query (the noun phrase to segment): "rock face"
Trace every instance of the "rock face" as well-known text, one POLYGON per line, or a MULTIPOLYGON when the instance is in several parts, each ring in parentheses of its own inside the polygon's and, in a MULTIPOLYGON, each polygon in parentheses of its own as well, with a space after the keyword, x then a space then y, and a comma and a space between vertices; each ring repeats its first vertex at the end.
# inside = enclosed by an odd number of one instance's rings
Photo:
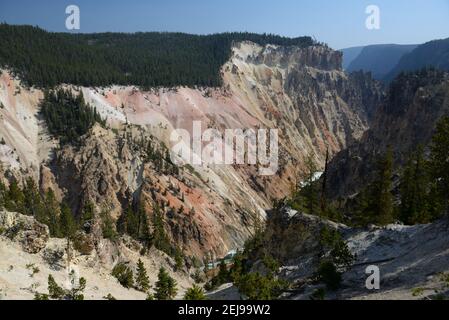
POLYGON ((345 146, 355 138, 360 137, 367 127, 367 111, 370 107, 362 94, 364 85, 370 87, 371 96, 375 99, 381 91, 374 81, 353 81, 353 76, 348 76, 341 71, 341 53, 325 47, 310 47, 305 49, 270 46, 261 47, 248 43, 242 43, 234 48, 234 55, 230 62, 236 72, 226 73, 228 65, 223 66, 225 83, 229 84, 231 91, 244 101, 256 94, 256 98, 244 103, 245 109, 255 106, 265 117, 259 120, 263 123, 274 123, 270 126, 281 128, 284 141, 288 141, 289 152, 300 156, 300 166, 306 153, 314 154, 322 165, 327 146, 333 153, 345 146))
POLYGON ((25 252, 33 254, 38 253, 45 247, 49 238, 49 231, 47 226, 36 221, 31 217, 15 213, 0 211, 0 230, 3 235, 21 244, 22 247, 25 252))
MULTIPOLYGON (((342 275, 341 288, 335 291, 326 290, 326 299, 340 299, 344 300, 357 299, 418 299, 431 298, 436 296, 449 297, 447 278, 449 274, 449 221, 447 217, 432 224, 409 226, 394 224, 383 227, 372 227, 365 229, 352 228, 313 216, 300 213, 285 207, 278 212, 275 223, 277 227, 273 233, 266 234, 264 249, 266 253, 276 258, 281 263, 280 276, 292 285, 292 290, 284 294, 283 299, 308 300, 317 289, 325 287, 313 280, 320 264, 322 251, 320 236, 323 229, 339 231, 355 259, 342 275), (373 273, 366 274, 368 265, 378 267, 380 271, 380 290, 369 290, 366 286, 366 279, 373 273)), ((211 293, 213 298, 230 297, 226 294, 234 292, 229 288, 224 288, 218 292, 211 293)), ((271 217, 268 223, 274 223, 271 217)))
POLYGON ((35 221, 33 217, 25 216, 16 213, 0 211, 0 299, 17 300, 33 300, 35 292, 48 293, 47 283, 49 274, 53 276, 58 284, 65 289, 71 289, 71 275, 72 270, 76 278, 83 277, 88 281, 84 294, 85 300, 104 300, 109 293, 118 300, 142 300, 146 299, 146 294, 131 288, 124 288, 111 274, 113 267, 119 262, 125 263, 135 272, 139 259, 143 262, 152 285, 156 282, 159 268, 164 267, 177 282, 179 291, 177 298, 181 299, 185 291, 192 286, 192 281, 186 271, 173 272, 174 261, 168 256, 153 248, 145 255, 139 254, 139 244, 125 236, 114 243, 104 238, 98 244, 98 249, 87 255, 71 249, 70 260, 68 260, 66 239, 49 238, 47 227, 35 221))
MULTIPOLYGON (((251 231, 253 218, 264 215, 273 198, 287 196, 308 155, 312 155, 318 165, 323 168, 327 149, 333 155, 358 139, 368 127, 372 114, 382 97, 380 85, 364 74, 347 75, 341 70, 342 54, 324 46, 304 48, 272 46, 260 46, 246 41, 233 46, 231 59, 222 67, 223 86, 219 88, 164 88, 142 91, 134 87, 84 88, 66 87, 75 92, 82 92, 85 99, 105 118, 112 129, 94 127, 77 148, 67 146, 58 151, 53 147, 58 144, 47 137, 44 123, 38 119, 38 102, 42 95, 41 91, 22 87, 19 80, 11 78, 7 72, 3 72, 0 95, 4 108, 0 110, 4 126, 0 126, 0 135, 6 138, 6 145, 2 147, 4 167, 19 177, 23 171, 39 180, 42 190, 52 188, 60 199, 65 198, 77 213, 88 200, 95 203, 99 212, 106 208, 115 222, 130 202, 143 201, 151 222, 155 207, 162 208, 165 220, 165 228, 172 242, 180 247, 188 255, 202 256, 209 251, 219 255, 241 246, 251 231), (259 176, 257 166, 193 165, 167 170, 148 158, 147 147, 149 142, 161 152, 171 147, 170 136, 174 129, 185 129, 192 135, 194 121, 201 123, 202 131, 213 128, 222 132, 226 129, 277 129, 279 133, 279 169, 274 176, 259 176), (21 122, 24 117, 31 123, 32 133, 21 122), (15 94, 11 87, 21 88, 20 93, 15 94), (17 109, 23 113, 18 116, 17 109)), ((98 222, 92 229, 96 239, 101 238, 101 229, 98 222)))
POLYGON ((357 258, 353 267, 344 274, 343 278, 342 289, 338 294, 339 299, 419 299, 428 298, 440 294, 447 297, 449 293, 447 286, 447 277, 449 270, 449 255, 448 251, 449 243, 449 222, 446 218, 432 224, 411 226, 391 225, 384 228, 376 228, 369 230, 357 230, 347 234, 348 246, 357 258), (367 278, 366 267, 375 264, 380 270, 380 290, 374 291, 367 290, 365 283, 367 278))
POLYGON ((392 83, 389 93, 377 110, 370 129, 364 135, 362 139, 336 155, 329 165, 328 180, 329 184, 328 193, 331 198, 344 197, 350 196, 360 191, 361 187, 366 186, 372 179, 375 168, 376 160, 386 152, 389 147, 393 147, 394 159, 396 165, 404 163, 409 155, 420 145, 427 146, 431 139, 436 124, 441 117, 449 115, 449 81, 448 74, 440 71, 425 71, 400 77, 392 83))
POLYGON ((269 231, 271 226, 275 226, 275 230, 271 230, 272 237, 268 242, 271 249, 271 254, 284 265, 290 265, 306 261, 310 259, 315 261, 309 261, 316 263, 320 252, 320 233, 325 228, 336 231, 343 231, 349 229, 345 225, 336 223, 326 220, 321 219, 317 216, 304 214, 292 209, 286 208, 279 210, 268 211, 269 231), (276 212, 277 216, 270 216, 276 212))

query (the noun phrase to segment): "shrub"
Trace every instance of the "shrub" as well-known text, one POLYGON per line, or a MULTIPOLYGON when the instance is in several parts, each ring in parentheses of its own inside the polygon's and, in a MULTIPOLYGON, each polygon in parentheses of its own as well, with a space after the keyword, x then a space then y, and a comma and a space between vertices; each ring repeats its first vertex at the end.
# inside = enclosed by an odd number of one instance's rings
POLYGON ((316 290, 315 290, 311 296, 310 297, 311 300, 325 300, 325 298, 326 292, 324 288, 320 288, 316 290))
POLYGON ((195 283, 199 284, 203 282, 204 280, 203 274, 202 273, 200 269, 198 269, 191 275, 192 279, 196 282, 195 283))
POLYGON ((154 299, 154 295, 149 293, 148 292, 146 299, 144 300, 149 301, 153 301, 154 299))
POLYGON ((80 278, 79 281, 78 285, 76 287, 74 282, 75 280, 73 272, 69 275, 71 276, 72 289, 68 290, 67 291, 66 295, 69 300, 84 300, 84 295, 81 293, 85 290, 87 282, 86 282, 85 278, 80 278))
POLYGON ((87 282, 85 278, 80 278, 78 285, 75 285, 75 280, 74 273, 71 271, 70 276, 72 287, 70 290, 66 290, 59 286, 56 282, 52 275, 49 275, 48 280, 48 289, 49 295, 44 294, 36 293, 34 299, 37 300, 48 300, 51 298, 57 300, 84 300, 84 295, 81 293, 85 290, 87 282))
POLYGON ((343 239, 340 233, 336 230, 332 230, 327 227, 323 227, 320 232, 320 244, 323 252, 321 253, 325 256, 327 252, 329 252, 330 258, 337 268, 347 268, 351 266, 355 258, 348 248, 347 243, 343 239))
POLYGON ((35 277, 33 276, 41 271, 40 270, 39 268, 34 265, 36 264, 28 264, 27 263, 26 268, 30 271, 32 272, 28 275, 31 277, 35 277))
POLYGON ((77 234, 74 240, 74 247, 77 251, 83 255, 90 255, 93 250, 94 250, 94 246, 93 244, 87 236, 81 233, 80 233, 78 234, 77 234))
POLYGON ((204 292, 204 290, 200 287, 196 285, 192 286, 194 287, 189 288, 186 292, 184 296, 184 300, 197 300, 195 301, 201 300, 205 300, 206 298, 204 292))
POLYGON ((45 300, 49 300, 49 295, 45 294, 43 294, 36 292, 34 296, 34 300, 37 300, 41 301, 45 300))
POLYGON ((335 291, 336 290, 340 287, 341 283, 341 275, 338 271, 336 266, 330 261, 325 261, 320 264, 317 274, 317 279, 325 284, 329 290, 335 291))
POLYGON ((416 288, 412 289, 412 295, 415 297, 422 296, 424 293, 424 289, 422 288, 416 288))
POLYGON ((248 273, 241 276, 236 284, 241 294, 245 295, 249 300, 272 300, 277 298, 281 293, 285 289, 286 285, 283 281, 277 279, 271 276, 264 276, 258 273, 248 273))
POLYGON ((58 285, 52 275, 49 275, 48 278, 48 287, 49 297, 53 299, 61 300, 65 295, 65 290, 58 285))
POLYGON ((123 263, 119 263, 113 268, 112 272, 112 276, 114 276, 124 288, 132 288, 134 284, 133 273, 132 271, 127 264, 123 263))
POLYGON ((103 299, 112 301, 117 300, 116 298, 109 293, 107 296, 103 297, 103 299))

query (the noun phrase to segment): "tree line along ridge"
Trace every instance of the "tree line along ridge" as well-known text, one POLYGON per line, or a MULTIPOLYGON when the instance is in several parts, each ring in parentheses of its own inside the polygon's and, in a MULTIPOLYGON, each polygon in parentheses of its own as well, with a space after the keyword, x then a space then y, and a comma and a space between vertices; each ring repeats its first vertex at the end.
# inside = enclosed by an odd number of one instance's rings
POLYGON ((269 34, 241 33, 236 32, 207 35, 195 35, 180 33, 157 32, 135 33, 107 33, 85 34, 53 33, 33 26, 15 26, 2 23, 0 27, 0 38, 2 42, 0 49, 0 67, 9 68, 28 85, 39 87, 53 87, 62 83, 85 86, 136 85, 145 88, 155 87, 198 86, 217 87, 221 85, 220 68, 230 57, 232 44, 241 41, 251 41, 261 45, 272 44, 277 45, 306 47, 319 44, 309 37, 288 38, 269 34))

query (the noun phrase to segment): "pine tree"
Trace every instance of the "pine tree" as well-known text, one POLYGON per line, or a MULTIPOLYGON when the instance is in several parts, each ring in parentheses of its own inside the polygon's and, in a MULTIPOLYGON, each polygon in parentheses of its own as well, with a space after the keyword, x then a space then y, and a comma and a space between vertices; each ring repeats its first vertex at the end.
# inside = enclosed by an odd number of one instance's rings
POLYGON ((352 212, 352 223, 356 226, 360 226, 364 227, 371 223, 372 223, 371 214, 369 210, 369 194, 370 192, 369 187, 364 187, 357 195, 353 200, 348 202, 352 212))
POLYGON ((204 300, 206 299, 204 291, 202 288, 196 285, 193 285, 193 287, 189 288, 186 292, 184 296, 184 300, 188 300, 197 301, 204 300))
POLYGON ((444 211, 441 213, 449 214, 449 146, 449 116, 445 116, 439 121, 434 135, 432 141, 430 149, 431 151, 429 164, 433 187, 433 201, 432 205, 437 208, 434 209, 444 211))
POLYGON ((71 252, 71 242, 74 240, 76 231, 76 224, 73 215, 72 211, 68 205, 62 202, 61 207, 59 223, 62 236, 66 238, 67 242, 67 248, 66 246, 67 256, 67 260, 69 265, 72 257, 71 252))
POLYGON ((0 210, 4 208, 7 201, 7 189, 4 183, 3 183, 0 178, 0 210))
POLYGON ((244 256, 242 252, 238 251, 234 257, 232 266, 230 272, 229 271, 230 280, 234 283, 238 282, 238 281, 240 277, 244 272, 244 256))
POLYGON ((26 180, 25 186, 23 191, 24 195, 24 206, 25 214, 35 217, 38 221, 43 222, 45 221, 44 213, 44 209, 41 197, 35 182, 31 177, 26 180))
POLYGON ((47 298, 51 298, 57 300, 84 300, 83 292, 85 289, 87 284, 86 279, 81 277, 78 282, 78 284, 75 284, 76 277, 72 271, 69 275, 71 285, 71 289, 67 290, 58 285, 53 276, 51 275, 48 276, 48 289, 49 295, 37 293, 36 292, 34 300, 50 300, 47 298))
POLYGON ((171 248, 170 241, 165 231, 164 223, 164 219, 160 209, 158 205, 155 205, 153 215, 153 230, 152 241, 154 246, 158 249, 170 255, 171 248))
POLYGON ((86 133, 96 122, 105 127, 105 121, 100 116, 97 111, 88 104, 85 103, 82 93, 77 96, 73 95, 69 90, 59 89, 57 90, 46 91, 40 107, 40 112, 46 122, 49 132, 54 136, 59 138, 62 144, 79 142, 79 138, 86 133))
POLYGON ((217 276, 219 283, 222 284, 228 282, 229 278, 229 272, 227 268, 226 264, 224 260, 221 260, 219 267, 219 272, 217 276))
POLYGON ((177 292, 177 287, 176 289, 177 284, 175 280, 171 277, 165 269, 165 268, 161 267, 159 271, 158 277, 158 281, 156 282, 155 291, 155 298, 158 300, 171 300, 176 296, 177 292))
POLYGON ((25 211, 25 197, 17 181, 18 180, 13 179, 10 184, 9 187, 8 194, 6 199, 5 208, 9 211, 14 211, 20 213, 24 213, 25 211))
POLYGON ((426 223, 430 222, 431 217, 427 206, 428 198, 427 192, 429 182, 426 167, 426 162, 424 156, 424 151, 422 147, 418 147, 417 151, 411 156, 404 169, 400 181, 400 189, 401 203, 399 209, 400 220, 407 224, 426 223))
POLYGON ((108 239, 115 240, 117 236, 117 233, 115 229, 113 220, 109 211, 109 210, 104 209, 100 214, 102 222, 102 232, 103 238, 108 239))
POLYGON ((59 220, 60 212, 60 208, 54 193, 52 189, 48 189, 45 195, 44 202, 44 216, 45 222, 43 222, 49 226, 50 235, 53 237, 59 238, 63 236, 61 232, 60 224, 59 220))
MULTIPOLYGON (((291 194, 292 192, 291 200, 289 200, 289 204, 293 209, 313 215, 319 215, 324 211, 321 209, 323 206, 323 201, 320 206, 320 192, 318 184, 315 180, 315 176, 318 170, 312 155, 308 155, 305 161, 305 168, 297 174, 296 180, 293 184, 291 194)), ((321 189, 324 190, 324 184, 321 189)))
POLYGON ((394 212, 393 203, 393 197, 391 193, 392 186, 393 166, 393 153, 390 147, 386 154, 379 161, 375 180, 371 186, 368 203, 368 208, 369 214, 372 218, 374 223, 381 225, 385 225, 389 223, 393 222, 393 216, 394 212))
POLYGON ((303 188, 303 193, 305 197, 306 208, 308 214, 315 215, 319 212, 318 197, 318 192, 317 187, 314 180, 316 172, 318 171, 314 159, 310 154, 306 160, 306 166, 305 179, 303 183, 305 184, 303 188))
POLYGON ((139 221, 138 217, 132 207, 132 205, 129 205, 126 211, 125 216, 125 221, 126 233, 132 237, 137 238, 139 226, 139 221))
POLYGON ((72 211, 68 205, 64 203, 61 206, 60 221, 60 225, 62 236, 68 239, 68 240, 72 240, 75 234, 76 230, 76 224, 72 211))
POLYGON ((0 35, 3 45, 0 49, 0 61, 8 66, 28 84, 44 87, 52 87, 61 83, 67 83, 86 86, 108 86, 112 83, 125 85, 129 84, 141 86, 145 89, 150 87, 197 86, 221 86, 220 68, 230 58, 232 43, 247 40, 263 45, 269 44, 306 47, 312 45, 321 45, 309 37, 287 38, 273 35, 245 33, 227 33, 202 36, 176 33, 155 33, 117 34, 111 33, 90 35, 50 33, 36 27, 26 26, 12 26, 0 23, 0 35), (5 48, 15 48, 9 51, 5 48))
POLYGON ((137 215, 138 215, 138 231, 137 236, 138 240, 139 240, 145 243, 149 243, 150 239, 150 235, 148 219, 146 211, 144 206, 143 203, 140 203, 137 215))
POLYGON ((95 211, 94 204, 91 202, 87 202, 84 206, 83 210, 82 211, 80 223, 81 226, 84 227, 85 223, 89 222, 93 220, 95 215, 95 211))
POLYGON ((137 268, 136 283, 137 289, 143 292, 147 292, 150 288, 149 278, 143 262, 139 259, 137 264, 137 268))

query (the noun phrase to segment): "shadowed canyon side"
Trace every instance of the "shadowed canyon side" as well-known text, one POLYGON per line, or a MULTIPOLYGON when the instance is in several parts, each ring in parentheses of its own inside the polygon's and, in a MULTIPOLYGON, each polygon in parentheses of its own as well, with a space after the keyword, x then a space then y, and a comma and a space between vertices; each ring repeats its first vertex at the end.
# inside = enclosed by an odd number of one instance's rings
POLYGON ((327 191, 331 199, 343 198, 357 194, 369 183, 373 181, 378 160, 391 148, 395 167, 399 167, 405 164, 412 153, 416 151, 419 146, 426 148, 430 143, 438 121, 445 116, 449 116, 449 80, 447 72, 430 69, 401 75, 391 84, 387 96, 377 110, 370 128, 359 141, 337 154, 330 163, 327 177, 329 184, 327 191))
MULTIPOLYGON (((82 138, 79 146, 66 145, 56 149, 59 142, 49 137, 45 124, 38 114, 38 105, 44 94, 39 90, 25 87, 5 70, 1 78, 2 124, 0 132, 6 143, 0 146, 0 156, 8 177, 32 177, 39 181, 41 190, 53 189, 60 200, 65 199, 78 214, 89 201, 95 203, 98 211, 107 210, 116 223, 129 204, 142 204, 151 223, 156 211, 164 214, 164 227, 172 243, 180 248, 186 255, 200 258, 208 251, 221 256, 230 250, 241 247, 246 238, 251 234, 255 217, 264 217, 264 210, 270 208, 273 200, 288 195, 308 155, 312 155, 318 164, 323 168, 327 149, 333 155, 358 139, 368 127, 372 113, 383 97, 381 87, 368 76, 361 73, 346 75, 341 68, 341 53, 320 45, 303 48, 268 45, 261 46, 248 41, 234 44, 231 58, 222 68, 223 87, 219 88, 162 88, 143 91, 135 87, 116 86, 103 88, 63 86, 76 94, 82 93, 87 103, 91 104, 108 123, 109 129, 96 125, 82 138), (278 129, 280 139, 279 170, 275 176, 260 177, 255 166, 174 166, 167 155, 170 145, 170 134, 175 129, 185 129, 191 132, 193 121, 200 121, 203 128, 232 129, 267 128, 278 129), (155 160, 154 151, 163 159, 162 163, 155 160)), ((101 238, 101 218, 97 217, 89 237, 94 244, 101 238)))

